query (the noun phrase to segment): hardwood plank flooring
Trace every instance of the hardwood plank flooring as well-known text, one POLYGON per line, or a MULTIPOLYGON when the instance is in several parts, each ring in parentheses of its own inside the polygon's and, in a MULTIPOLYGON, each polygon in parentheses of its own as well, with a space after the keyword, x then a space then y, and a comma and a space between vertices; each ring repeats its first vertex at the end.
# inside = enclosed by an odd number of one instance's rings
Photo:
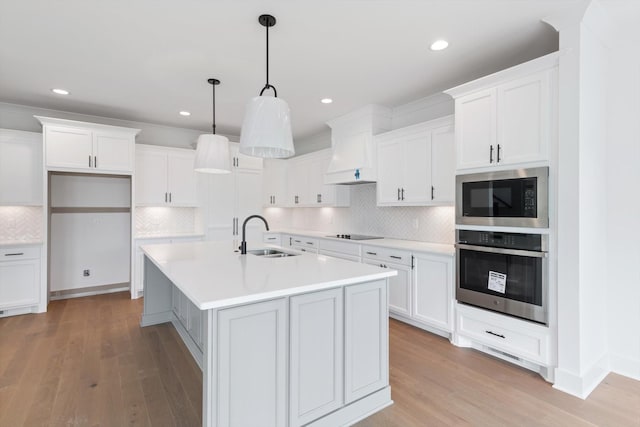
MULTIPOLYGON (((142 300, 131 301, 127 292, 53 302, 45 314, 19 316, 0 319, 0 427, 39 426, 63 427, 106 426, 199 426, 201 422, 202 387, 199 369, 173 327, 169 324, 139 328, 142 300)), ((359 427, 464 426, 640 426, 640 382, 611 373, 586 401, 578 399, 554 389, 536 374, 470 349, 455 348, 445 339, 391 319, 390 324, 390 378, 394 405, 358 423, 359 427)))

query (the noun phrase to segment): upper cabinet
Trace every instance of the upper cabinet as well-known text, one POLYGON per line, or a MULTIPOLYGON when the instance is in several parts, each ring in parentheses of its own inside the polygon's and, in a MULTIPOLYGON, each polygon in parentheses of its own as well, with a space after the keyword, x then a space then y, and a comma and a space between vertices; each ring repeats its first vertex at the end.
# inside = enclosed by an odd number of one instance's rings
POLYGON ((263 166, 263 205, 266 207, 284 207, 287 203, 287 161, 282 159, 264 159, 263 166))
POLYGON ((195 151, 190 149, 181 149, 137 144, 136 149, 135 187, 136 185, 135 204, 141 206, 198 206, 196 183, 196 174, 194 170, 195 151))
POLYGON ((310 207, 323 207, 327 206, 336 207, 344 207, 350 205, 350 191, 348 187, 340 185, 332 185, 324 183, 324 175, 331 160, 331 150, 325 149, 288 160, 288 196, 289 206, 310 207))
POLYGON ((455 98, 455 129, 457 169, 469 169, 517 165, 538 162, 547 162, 549 157, 549 147, 552 136, 552 118, 556 110, 557 98, 557 54, 551 54, 446 91, 455 98))
POLYGON ((454 162, 455 152, 453 126, 453 116, 442 118, 399 129, 375 136, 378 153, 378 163, 377 202, 379 206, 398 206, 407 205, 411 206, 452 204, 454 197, 455 167, 454 162))
POLYGON ((45 166, 49 170, 96 173, 119 174, 132 174, 134 166, 135 137, 140 130, 127 128, 36 116, 43 125, 45 161, 45 166))
POLYGON ((43 201, 42 187, 43 183, 42 174, 43 170, 42 153, 42 135, 37 133, 0 129, 0 205, 42 205, 43 201))

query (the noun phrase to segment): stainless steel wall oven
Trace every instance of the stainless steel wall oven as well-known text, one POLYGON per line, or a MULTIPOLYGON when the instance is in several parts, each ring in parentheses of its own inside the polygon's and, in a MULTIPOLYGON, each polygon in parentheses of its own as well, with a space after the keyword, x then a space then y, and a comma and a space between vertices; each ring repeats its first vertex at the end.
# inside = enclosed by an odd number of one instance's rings
POLYGON ((460 302, 507 314, 544 324, 548 323, 548 235, 465 230, 457 230, 456 252, 457 256, 457 275, 456 298, 460 302))
POLYGON ((456 176, 456 224, 467 225, 494 226, 534 227, 547 228, 549 223, 548 204, 548 185, 549 167, 544 167, 461 175, 456 176))

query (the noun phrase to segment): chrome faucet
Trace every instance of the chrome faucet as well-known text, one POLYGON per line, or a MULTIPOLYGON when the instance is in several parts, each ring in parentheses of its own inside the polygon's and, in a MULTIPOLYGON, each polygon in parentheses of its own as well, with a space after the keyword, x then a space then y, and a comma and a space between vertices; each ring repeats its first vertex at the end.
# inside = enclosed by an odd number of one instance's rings
POLYGON ((241 244, 239 248, 241 252, 241 254, 246 254, 247 252, 246 241, 246 225, 248 221, 254 218, 258 218, 262 220, 266 226, 266 230, 269 231, 269 226, 265 218, 259 215, 251 215, 244 220, 242 227, 242 240, 241 244))

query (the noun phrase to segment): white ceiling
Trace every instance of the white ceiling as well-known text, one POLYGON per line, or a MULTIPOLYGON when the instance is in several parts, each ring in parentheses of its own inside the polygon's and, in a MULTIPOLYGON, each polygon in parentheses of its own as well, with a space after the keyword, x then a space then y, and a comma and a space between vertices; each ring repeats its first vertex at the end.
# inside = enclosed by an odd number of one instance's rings
POLYGON ((108 117, 196 129, 209 130, 211 121, 211 87, 205 79, 216 76, 223 83, 217 87, 217 121, 219 133, 238 135, 246 101, 259 93, 265 82, 265 29, 256 22, 261 13, 272 13, 279 21, 270 31, 270 79, 280 97, 288 101, 292 111, 294 137, 303 138, 324 130, 324 122, 368 103, 395 106, 545 54, 557 50, 557 32, 539 20, 575 4, 575 0, 549 0, 320 1, 104 0, 1 0, 0 5, 0 101, 108 117), (448 39, 451 47, 439 53, 428 50, 431 42, 440 37, 448 39), (67 88, 72 95, 64 97, 50 93, 50 88, 67 88), (334 98, 333 105, 320 104, 323 97, 334 98), (193 114, 186 118, 178 115, 179 110, 188 110, 193 114))

